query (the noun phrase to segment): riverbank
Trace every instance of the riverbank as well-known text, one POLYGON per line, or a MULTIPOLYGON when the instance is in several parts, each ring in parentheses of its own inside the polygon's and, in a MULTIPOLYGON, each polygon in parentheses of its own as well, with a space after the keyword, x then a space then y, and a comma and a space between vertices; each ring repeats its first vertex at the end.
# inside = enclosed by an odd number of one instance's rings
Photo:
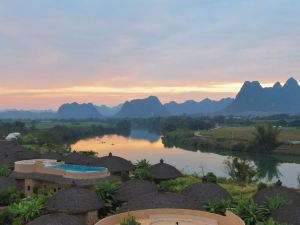
MULTIPOLYGON (((253 138, 254 126, 242 127, 231 127, 220 127, 216 129, 198 131, 190 130, 177 130, 165 133, 163 139, 165 146, 174 146, 192 150, 204 149, 211 150, 243 151, 245 151, 245 147, 250 143, 253 138)), ((290 144, 294 141, 300 140, 300 129, 296 128, 282 128, 278 138, 278 141, 282 144, 270 153, 277 154, 300 155, 300 144, 290 144)))

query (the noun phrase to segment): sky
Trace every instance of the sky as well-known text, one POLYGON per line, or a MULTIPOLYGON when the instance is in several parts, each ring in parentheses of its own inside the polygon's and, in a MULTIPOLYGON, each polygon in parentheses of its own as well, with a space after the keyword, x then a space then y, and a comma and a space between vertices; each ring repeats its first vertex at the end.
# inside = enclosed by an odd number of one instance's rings
POLYGON ((300 0, 294 0, 122 0, 2 0, 0 4, 0 109, 16 108, 21 109, 56 109, 64 102, 91 102, 98 105, 105 104, 112 106, 127 100, 155 95, 165 102, 173 100, 182 102, 188 99, 200 100, 207 97, 214 99, 226 97, 234 97, 245 80, 258 80, 265 86, 269 86, 277 81, 284 82, 290 77, 300 80, 300 0))

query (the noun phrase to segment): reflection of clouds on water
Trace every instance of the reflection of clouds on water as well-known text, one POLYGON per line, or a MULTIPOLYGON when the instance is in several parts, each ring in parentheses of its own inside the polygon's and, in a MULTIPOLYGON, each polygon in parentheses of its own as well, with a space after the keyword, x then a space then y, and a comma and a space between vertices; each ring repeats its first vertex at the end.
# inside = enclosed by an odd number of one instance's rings
POLYGON ((174 147, 168 148, 163 145, 159 135, 152 134, 144 131, 134 131, 133 134, 129 138, 116 135, 106 135, 102 137, 81 140, 71 146, 73 150, 84 150, 89 149, 98 152, 98 156, 103 156, 111 152, 115 155, 120 156, 132 161, 134 163, 138 160, 145 158, 153 164, 158 163, 161 158, 165 159, 165 162, 174 165, 180 170, 191 174, 196 173, 202 175, 202 173, 213 172, 218 176, 227 176, 223 162, 229 156, 235 156, 253 161, 260 169, 263 175, 268 180, 276 180, 277 175, 282 180, 284 184, 293 187, 297 187, 297 172, 300 173, 300 157, 281 156, 279 157, 271 155, 261 154, 242 154, 223 151, 206 152, 200 151, 190 151, 174 147))

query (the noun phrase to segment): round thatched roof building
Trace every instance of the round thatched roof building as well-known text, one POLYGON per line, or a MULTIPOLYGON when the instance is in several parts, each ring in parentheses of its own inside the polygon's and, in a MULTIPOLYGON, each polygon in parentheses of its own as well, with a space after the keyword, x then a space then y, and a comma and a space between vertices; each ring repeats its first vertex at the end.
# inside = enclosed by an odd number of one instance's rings
POLYGON ((48 152, 40 155, 42 156, 39 158, 44 159, 52 159, 60 161, 63 159, 63 156, 56 152, 48 152))
POLYGON ((55 213, 57 214, 50 214, 44 215, 35 219, 27 224, 28 225, 85 225, 85 223, 76 217, 60 213, 55 213))
POLYGON ((300 202, 294 202, 294 203, 286 205, 274 211, 271 216, 274 220, 278 222, 287 224, 300 225, 300 202))
POLYGON ((108 153, 110 154, 107 156, 102 157, 98 159, 96 164, 92 166, 99 166, 108 168, 109 171, 113 173, 127 172, 133 170, 134 167, 132 163, 129 161, 123 158, 117 156, 113 156, 112 153, 108 153))
POLYGON ((209 201, 221 199, 230 200, 231 198, 230 194, 223 188, 217 184, 213 183, 196 183, 192 185, 183 190, 183 194, 190 197, 190 198, 194 199, 202 206, 208 203, 209 201))
POLYGON ((182 176, 181 172, 174 167, 174 166, 164 163, 164 160, 162 159, 161 158, 160 163, 153 165, 150 168, 150 172, 152 176, 155 180, 161 180, 174 179, 182 176))
POLYGON ((5 189, 9 187, 15 188, 17 189, 21 189, 20 185, 19 184, 14 178, 8 177, 0 177, 0 192, 1 192, 5 189))
POLYGON ((182 194, 168 193, 152 193, 148 194, 142 195, 123 204, 121 208, 120 207, 120 212, 126 212, 136 210, 148 209, 163 208, 170 208, 187 209, 191 209, 196 210, 200 209, 199 204, 195 201, 186 196, 180 195, 182 194))
POLYGON ((104 202, 97 196, 95 192, 86 189, 80 188, 70 188, 65 190, 61 190, 57 192, 50 198, 46 204, 46 207, 48 211, 53 212, 57 212, 73 214, 79 214, 88 212, 100 209, 100 208, 104 207, 104 202))
POLYGON ((286 187, 280 186, 275 185, 275 186, 267 188, 257 191, 253 197, 254 202, 258 204, 260 204, 264 203, 267 199, 268 198, 278 196, 276 195, 281 196, 286 200, 289 202, 292 202, 298 200, 300 203, 300 195, 297 191, 286 187))
POLYGON ((156 185, 152 183, 149 181, 144 180, 140 180, 134 179, 135 180, 130 180, 125 182, 121 184, 116 194, 116 199, 121 202, 126 202, 135 198, 142 195, 150 193, 157 193, 158 190, 156 185))
POLYGON ((17 152, 18 161, 19 160, 24 160, 37 159, 41 158, 41 154, 39 152, 28 150, 25 150, 17 152))
POLYGON ((65 157, 64 159, 65 163, 69 164, 80 165, 85 165, 85 163, 87 156, 84 155, 76 152, 72 152, 72 153, 65 157))

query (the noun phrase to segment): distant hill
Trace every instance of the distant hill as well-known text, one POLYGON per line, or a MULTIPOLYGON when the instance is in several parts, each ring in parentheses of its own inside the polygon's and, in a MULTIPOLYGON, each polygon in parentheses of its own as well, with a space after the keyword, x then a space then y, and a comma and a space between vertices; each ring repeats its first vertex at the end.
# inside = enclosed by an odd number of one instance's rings
POLYGON ((173 101, 164 105, 167 110, 173 115, 180 115, 185 114, 189 115, 196 114, 207 114, 214 113, 223 109, 233 102, 234 99, 230 98, 225 98, 218 101, 212 100, 207 98, 199 102, 192 100, 185 101, 184 103, 177 103, 173 101))
POLYGON ((300 113, 300 88, 297 81, 293 78, 289 78, 283 86, 278 82, 273 85, 275 86, 268 88, 263 88, 258 81, 250 82, 246 81, 237 95, 235 100, 222 112, 227 114, 246 115, 268 115, 281 113, 294 114, 300 113))
POLYGON ((50 119, 55 117, 55 112, 50 110, 40 110, 42 111, 34 110, 22 110, 10 109, 12 110, 8 110, 0 111, 0 119, 50 119))
POLYGON ((100 112, 103 116, 107 117, 111 117, 113 116, 118 112, 119 112, 122 107, 123 104, 119 104, 119 105, 113 107, 109 107, 105 105, 96 106, 96 107, 99 113, 100 112))
POLYGON ((101 113, 99 112, 98 111, 94 105, 90 103, 79 104, 75 102, 70 104, 69 103, 61 105, 59 108, 56 114, 56 117, 60 119, 84 119, 101 118, 103 117, 101 113))
POLYGON ((150 96, 150 97, 143 99, 138 99, 130 101, 126 101, 123 105, 119 112, 116 115, 116 117, 127 118, 139 118, 160 117, 165 117, 170 115, 170 114, 161 103, 158 98, 154 96, 150 96))

